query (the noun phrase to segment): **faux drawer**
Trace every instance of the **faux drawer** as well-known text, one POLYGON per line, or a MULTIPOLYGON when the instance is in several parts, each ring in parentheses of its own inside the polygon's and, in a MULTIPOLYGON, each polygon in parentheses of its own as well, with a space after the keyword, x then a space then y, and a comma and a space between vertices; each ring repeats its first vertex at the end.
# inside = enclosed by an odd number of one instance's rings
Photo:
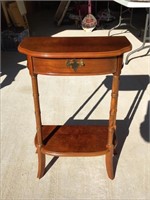
POLYGON ((94 75, 101 74, 114 73, 116 70, 117 63, 116 58, 111 58, 105 59, 107 58, 91 59, 53 59, 37 58, 33 57, 33 62, 34 72, 35 74, 39 74, 62 75, 89 75, 96 74, 94 75))

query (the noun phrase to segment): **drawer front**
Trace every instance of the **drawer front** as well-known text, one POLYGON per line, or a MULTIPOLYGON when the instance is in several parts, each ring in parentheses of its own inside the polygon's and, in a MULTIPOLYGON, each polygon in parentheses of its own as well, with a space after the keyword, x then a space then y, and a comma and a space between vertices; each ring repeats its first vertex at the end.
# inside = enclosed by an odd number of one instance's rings
POLYGON ((87 59, 55 59, 37 58, 33 58, 33 63, 34 73, 36 74, 40 74, 59 75, 92 75, 114 73, 116 70, 117 62, 117 58, 111 58, 87 59))

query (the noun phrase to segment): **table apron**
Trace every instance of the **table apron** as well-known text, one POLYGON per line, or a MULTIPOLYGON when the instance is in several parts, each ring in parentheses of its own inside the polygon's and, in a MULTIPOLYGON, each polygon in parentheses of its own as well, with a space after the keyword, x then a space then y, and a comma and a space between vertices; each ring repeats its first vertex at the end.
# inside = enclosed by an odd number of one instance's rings
POLYGON ((38 58, 34 57, 32 58, 33 66, 33 73, 37 74, 56 75, 84 75, 105 74, 112 73, 116 72, 117 66, 117 57, 100 58, 96 59, 95 58, 91 59, 68 59, 52 59, 38 58))

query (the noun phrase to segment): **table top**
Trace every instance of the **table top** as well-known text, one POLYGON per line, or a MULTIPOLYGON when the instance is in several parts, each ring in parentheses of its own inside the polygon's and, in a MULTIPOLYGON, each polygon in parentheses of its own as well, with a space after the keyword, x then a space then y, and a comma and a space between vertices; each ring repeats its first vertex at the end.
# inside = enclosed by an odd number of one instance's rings
POLYGON ((131 8, 150 8, 150 0, 113 0, 116 2, 124 6, 131 8))
POLYGON ((23 53, 27 55, 35 57, 50 58, 94 58, 119 56, 128 51, 131 50, 131 45, 127 38, 125 36, 121 36, 113 37, 103 36, 105 37, 26 37, 20 44, 18 48, 19 52, 23 53))

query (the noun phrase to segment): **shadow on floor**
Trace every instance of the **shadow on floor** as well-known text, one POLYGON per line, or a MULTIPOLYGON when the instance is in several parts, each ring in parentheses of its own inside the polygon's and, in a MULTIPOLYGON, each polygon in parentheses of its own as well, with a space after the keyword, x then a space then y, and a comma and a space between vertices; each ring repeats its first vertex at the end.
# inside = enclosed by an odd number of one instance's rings
MULTIPOLYGON (((120 91, 137 91, 133 101, 132 102, 128 99, 130 106, 126 116, 123 120, 117 120, 117 129, 116 133, 118 144, 116 148, 117 155, 115 156, 114 157, 114 170, 116 173, 117 164, 119 160, 120 155, 126 139, 129 134, 129 132, 130 126, 143 96, 148 84, 149 84, 149 76, 147 75, 122 75, 120 79, 120 91)), ((69 118, 65 125, 106 125, 108 124, 108 120, 90 120, 88 119, 90 116, 94 111, 102 100, 106 95, 111 88, 112 82, 112 76, 106 76, 106 78, 95 90, 88 98, 80 107, 71 118, 69 118), (102 86, 103 84, 107 89, 106 91, 95 105, 89 112, 86 117, 82 120, 76 120, 75 118, 76 116, 83 108, 93 97, 99 91, 102 86)), ((140 130, 141 134, 142 138, 148 142, 149 142, 148 130, 148 126, 149 120, 148 121, 149 115, 149 111, 147 108, 147 114, 146 114, 144 122, 141 122, 140 130)), ((59 157, 54 157, 47 166, 46 168, 46 172, 51 168, 58 158, 59 157)), ((108 107, 108 111, 109 113, 109 109, 108 107)))
POLYGON ((141 135, 144 140, 144 141, 149 142, 150 142, 150 134, 149 129, 150 131, 149 127, 150 129, 150 101, 149 101, 147 106, 147 110, 144 120, 141 124, 140 127, 140 131, 141 135))
POLYGON ((15 82, 15 78, 19 72, 21 70, 27 67, 23 66, 18 63, 26 60, 26 57, 25 56, 21 54, 16 51, 11 51, 13 52, 2 52, 1 57, 1 77, 5 75, 6 75, 6 77, 1 84, 1 88, 5 88, 3 87, 10 85, 14 80, 15 82))

